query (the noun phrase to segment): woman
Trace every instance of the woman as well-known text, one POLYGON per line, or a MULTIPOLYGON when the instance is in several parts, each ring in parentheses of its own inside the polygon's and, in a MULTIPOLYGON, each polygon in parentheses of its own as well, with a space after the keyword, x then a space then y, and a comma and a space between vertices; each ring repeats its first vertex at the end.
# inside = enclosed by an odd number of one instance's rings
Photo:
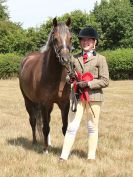
POLYGON ((69 121, 67 131, 65 137, 62 151, 61 155, 60 160, 67 160, 74 142, 76 134, 78 129, 85 110, 86 108, 88 123, 88 160, 93 161, 95 160, 96 156, 96 152, 98 140, 98 125, 101 107, 103 100, 103 95, 102 88, 108 87, 109 83, 109 75, 107 63, 105 57, 97 53, 96 52, 95 48, 97 43, 98 43, 98 34, 96 30, 90 26, 85 28, 80 31, 78 36, 80 45, 82 50, 82 52, 74 57, 74 63, 76 70, 76 81, 73 82, 74 79, 70 77, 68 78, 67 79, 70 83, 74 85, 75 92, 79 92, 79 99, 77 105, 77 110, 78 111, 74 112, 70 109, 68 119, 69 121), (89 111, 91 114, 91 116, 88 115, 89 111))

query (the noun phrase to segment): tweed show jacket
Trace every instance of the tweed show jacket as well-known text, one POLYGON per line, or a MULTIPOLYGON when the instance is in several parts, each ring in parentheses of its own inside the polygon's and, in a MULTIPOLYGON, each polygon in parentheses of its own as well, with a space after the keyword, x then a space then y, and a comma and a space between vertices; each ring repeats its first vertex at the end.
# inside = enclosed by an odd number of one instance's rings
POLYGON ((103 92, 102 88, 104 88, 108 86, 109 84, 109 74, 107 62, 105 57, 97 53, 96 56, 92 56, 88 58, 85 64, 83 62, 83 58, 82 53, 81 53, 74 56, 73 57, 73 61, 77 72, 79 72, 83 74, 87 72, 90 72, 93 76, 94 79, 91 81, 90 82, 90 87, 88 89, 89 97, 90 101, 103 101, 103 92))

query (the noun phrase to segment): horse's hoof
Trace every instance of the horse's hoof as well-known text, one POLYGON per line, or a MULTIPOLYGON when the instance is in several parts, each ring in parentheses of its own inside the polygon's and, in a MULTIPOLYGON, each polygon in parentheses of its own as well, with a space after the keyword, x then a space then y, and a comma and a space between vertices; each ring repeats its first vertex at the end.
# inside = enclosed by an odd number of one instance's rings
POLYGON ((43 154, 49 154, 48 150, 43 150, 43 154))

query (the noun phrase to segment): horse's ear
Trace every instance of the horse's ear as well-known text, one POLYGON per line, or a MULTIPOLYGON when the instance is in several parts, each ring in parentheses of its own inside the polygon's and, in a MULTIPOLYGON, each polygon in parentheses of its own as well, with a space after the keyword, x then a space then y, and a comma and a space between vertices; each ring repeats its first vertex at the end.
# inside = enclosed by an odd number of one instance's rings
POLYGON ((57 27, 57 21, 56 16, 53 20, 53 26, 56 27, 57 27))
POLYGON ((71 23, 71 18, 69 16, 66 22, 66 25, 69 27, 71 23))

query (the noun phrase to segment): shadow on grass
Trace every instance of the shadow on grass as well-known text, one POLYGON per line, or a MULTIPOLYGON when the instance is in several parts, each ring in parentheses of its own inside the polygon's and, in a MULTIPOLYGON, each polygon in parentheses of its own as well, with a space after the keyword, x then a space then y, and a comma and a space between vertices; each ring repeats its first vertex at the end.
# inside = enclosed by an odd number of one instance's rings
MULTIPOLYGON (((7 140, 8 144, 12 145, 13 146, 18 146, 28 150, 34 151, 39 154, 45 154, 45 152, 43 150, 43 144, 41 142, 35 143, 37 144, 33 144, 31 143, 33 142, 28 139, 24 137, 17 137, 19 138, 9 139, 7 140)), ((48 150, 48 152, 54 154, 52 155, 57 155, 59 156, 61 152, 61 147, 52 147, 50 146, 48 150)))
POLYGON ((83 150, 79 150, 75 149, 73 151, 72 149, 71 155, 75 155, 80 158, 86 159, 87 157, 87 152, 86 154, 83 150))
MULTIPOLYGON (((20 137, 16 138, 7 140, 8 144, 12 145, 13 146, 19 146, 25 149, 29 150, 34 151, 39 154, 43 154, 43 153, 45 154, 43 150, 43 144, 39 142, 37 144, 33 144, 31 143, 33 142, 28 139, 23 137, 20 137)), ((62 147, 57 147, 51 146, 53 147, 49 147, 49 151, 50 155, 52 153, 53 155, 60 156, 62 149, 62 147)), ((75 155, 79 157, 80 158, 86 158, 87 154, 83 151, 82 150, 78 150, 74 149, 73 151, 72 149, 71 155, 75 155)))
POLYGON ((38 153, 42 153, 43 151, 43 147, 40 143, 34 144, 31 143, 33 142, 28 139, 23 137, 17 137, 19 138, 14 139, 16 138, 7 140, 8 144, 12 145, 13 146, 19 146, 25 149, 34 151, 38 153))
MULTIPOLYGON (((72 155, 79 157, 79 158, 83 158, 84 159, 85 158, 86 160, 87 156, 87 152, 86 154, 85 152, 81 150, 73 149, 70 154, 72 154, 69 156, 74 156, 72 155)), ((52 150, 48 151, 54 155, 58 156, 59 157, 61 155, 62 147, 51 147, 51 149, 52 150)))

